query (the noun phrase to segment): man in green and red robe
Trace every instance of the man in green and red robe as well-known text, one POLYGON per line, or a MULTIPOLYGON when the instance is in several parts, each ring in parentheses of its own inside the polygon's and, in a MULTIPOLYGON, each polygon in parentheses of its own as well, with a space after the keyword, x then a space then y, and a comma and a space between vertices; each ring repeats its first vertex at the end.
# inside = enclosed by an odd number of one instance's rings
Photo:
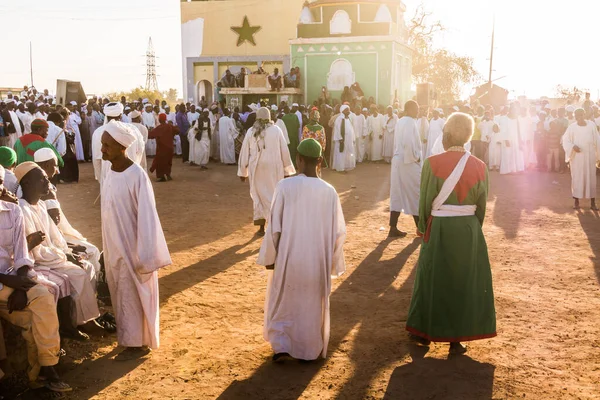
POLYGON ((31 127, 32 133, 21 136, 14 145, 14 149, 17 155, 17 165, 27 161, 34 162, 34 153, 41 148, 49 148, 53 150, 57 158, 59 167, 63 167, 64 164, 61 156, 52 144, 49 143, 45 140, 48 135, 49 124, 45 120, 41 119, 36 119, 32 122, 31 127))

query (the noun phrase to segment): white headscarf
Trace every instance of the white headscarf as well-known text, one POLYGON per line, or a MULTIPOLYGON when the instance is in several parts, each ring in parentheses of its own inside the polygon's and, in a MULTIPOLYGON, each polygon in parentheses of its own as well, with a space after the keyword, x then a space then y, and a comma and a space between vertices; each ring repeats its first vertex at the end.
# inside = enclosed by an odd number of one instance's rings
POLYGON ((107 117, 117 117, 123 114, 123 106, 121 103, 113 102, 105 105, 103 109, 104 113, 107 117))
POLYGON ((112 120, 104 126, 105 131, 112 137, 120 144, 126 148, 130 147, 136 140, 136 136, 128 125, 119 121, 112 120))

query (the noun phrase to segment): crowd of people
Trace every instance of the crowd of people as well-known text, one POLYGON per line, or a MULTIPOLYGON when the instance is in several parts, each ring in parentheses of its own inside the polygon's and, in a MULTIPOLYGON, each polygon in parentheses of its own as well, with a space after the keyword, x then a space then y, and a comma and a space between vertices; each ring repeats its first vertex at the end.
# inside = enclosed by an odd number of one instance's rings
POLYGON ((341 204, 334 188, 319 178, 324 167, 344 174, 364 162, 389 163, 391 169, 389 238, 407 236, 397 226, 401 213, 411 215, 423 242, 407 326, 413 340, 426 346, 431 341, 449 342, 452 355, 466 352, 461 342, 495 336, 495 313, 489 260, 481 226, 485 217, 489 170, 507 174, 534 169, 560 172, 571 171, 576 209, 580 199, 589 198, 595 211, 596 167, 600 159, 599 108, 590 101, 553 109, 546 101, 528 108, 516 102, 501 108, 465 103, 430 110, 410 100, 401 110, 398 103, 383 108, 366 99, 359 85, 352 85, 345 100, 330 107, 326 94, 310 106, 291 104, 268 105, 265 101, 232 110, 217 102, 199 108, 189 103, 176 105, 173 113, 165 101, 92 99, 80 104, 75 100, 65 106, 55 105, 52 96, 29 92, 0 101, 0 224, 7 227, 0 237, 0 317, 24 328, 30 363, 29 379, 57 392, 71 390, 54 369, 60 355, 60 337, 87 341, 87 331, 97 327, 117 334, 119 344, 126 347, 116 360, 140 358, 159 345, 158 293, 157 270, 171 263, 148 174, 155 173, 157 182, 170 182, 173 157, 180 154, 183 162, 207 170, 211 162, 237 166, 237 177, 249 183, 257 234, 264 237, 258 261, 270 271, 265 306, 265 337, 272 345, 277 363, 288 358, 311 360, 327 355, 331 277, 345 272, 343 249, 346 231, 341 204), (79 181, 78 164, 91 161, 101 194, 103 253, 69 224, 57 198, 57 184, 79 181), (100 315, 97 299, 113 305, 114 314, 100 315), (447 284, 449 270, 461 277, 451 289, 447 284), (307 201, 314 206, 308 219, 304 211, 307 201))

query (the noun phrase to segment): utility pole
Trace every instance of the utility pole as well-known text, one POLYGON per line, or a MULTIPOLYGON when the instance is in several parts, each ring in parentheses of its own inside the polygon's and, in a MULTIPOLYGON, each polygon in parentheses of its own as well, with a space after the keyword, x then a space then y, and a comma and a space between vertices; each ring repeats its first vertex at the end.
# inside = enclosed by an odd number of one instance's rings
POLYGON ((489 75, 488 83, 490 88, 492 87, 492 82, 493 62, 494 46, 495 26, 495 16, 494 14, 493 20, 493 24, 491 42, 490 58, 489 75))
POLYGON ((32 62, 32 44, 30 40, 30 72, 31 82, 31 86, 34 87, 33 75, 32 62))
POLYGON ((155 54, 153 47, 152 41, 150 36, 149 40, 148 47, 146 54, 146 65, 147 69, 146 76, 146 82, 145 89, 151 91, 158 91, 158 86, 157 82, 155 54))

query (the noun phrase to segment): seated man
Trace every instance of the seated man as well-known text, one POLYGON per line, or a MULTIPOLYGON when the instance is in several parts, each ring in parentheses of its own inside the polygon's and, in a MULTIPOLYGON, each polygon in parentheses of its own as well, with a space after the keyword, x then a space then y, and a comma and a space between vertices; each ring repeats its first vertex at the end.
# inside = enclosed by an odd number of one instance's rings
POLYGON ((23 213, 26 236, 38 233, 38 239, 35 244, 29 243, 29 249, 34 260, 36 270, 41 272, 47 271, 49 280, 54 282, 54 273, 68 278, 69 288, 74 305, 75 325, 71 321, 70 302, 61 292, 59 303, 59 311, 61 318, 61 335, 78 340, 85 340, 89 338, 73 326, 81 326, 97 318, 99 314, 95 290, 96 280, 95 269, 90 263, 73 254, 58 228, 49 217, 45 203, 41 199, 49 193, 49 181, 44 171, 33 162, 25 162, 17 166, 15 173, 22 190, 22 198, 18 200, 23 213))
POLYGON ((18 185, 16 178, 13 171, 16 166, 17 157, 15 151, 9 147, 1 146, 0 149, 0 165, 4 168, 5 172, 4 181, 4 187, 9 191, 15 195, 18 185))
POLYGON ((296 80, 295 68, 291 68, 290 72, 284 75, 284 83, 286 88, 295 88, 297 87, 296 80))
POLYGON ((223 76, 221 80, 222 84, 222 87, 228 88, 232 88, 236 87, 236 79, 229 69, 225 71, 225 75, 223 76))
POLYGON ((278 91, 282 88, 283 84, 283 79, 279 72, 278 68, 274 68, 274 73, 268 76, 268 80, 271 88, 271 91, 278 91))
POLYGON ((54 391, 63 392, 72 391, 70 386, 61 381, 53 366, 58 365, 60 348, 59 325, 56 310, 55 297, 42 285, 36 282, 36 275, 33 269, 33 260, 29 258, 22 211, 18 205, 0 200, 0 260, 0 317, 23 329, 22 335, 27 343, 28 359, 30 366, 28 374, 30 381, 45 380, 48 388, 54 391))
MULTIPOLYGON (((41 198, 45 203, 49 215, 54 222, 58 227, 73 252, 83 255, 84 259, 90 262, 94 268, 96 277, 100 272, 100 260, 101 254, 98 248, 89 242, 80 232, 73 228, 62 211, 59 201, 57 199, 57 187, 50 183, 50 190, 48 195, 41 198)), ((51 180, 58 173, 58 161, 53 151, 47 148, 43 148, 35 152, 34 158, 39 167, 43 169, 47 176, 51 180)))

